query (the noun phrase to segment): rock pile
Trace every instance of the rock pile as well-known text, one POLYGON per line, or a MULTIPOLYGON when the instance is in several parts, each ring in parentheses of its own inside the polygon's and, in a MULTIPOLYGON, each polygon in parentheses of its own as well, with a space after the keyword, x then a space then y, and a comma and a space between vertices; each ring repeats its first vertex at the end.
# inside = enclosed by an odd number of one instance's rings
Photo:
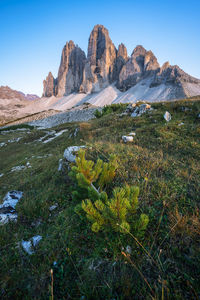
POLYGON ((10 221, 16 221, 17 219, 17 213, 15 208, 19 200, 22 198, 23 192, 14 190, 7 193, 3 200, 3 202, 0 206, 0 225, 3 225, 9 222, 10 221))

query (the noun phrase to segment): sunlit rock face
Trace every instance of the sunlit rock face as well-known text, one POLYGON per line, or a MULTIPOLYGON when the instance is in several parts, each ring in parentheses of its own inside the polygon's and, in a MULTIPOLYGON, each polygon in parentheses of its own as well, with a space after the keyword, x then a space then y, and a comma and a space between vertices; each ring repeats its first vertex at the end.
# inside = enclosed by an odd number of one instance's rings
POLYGON ((92 31, 89 38, 88 50, 87 61, 84 69, 83 76, 83 81, 81 86, 80 91, 85 93, 96 92, 107 86, 111 82, 113 77, 114 67, 117 55, 117 51, 109 36, 108 30, 104 26, 100 25, 96 25, 92 31))
POLYGON ((154 74, 160 67, 155 56, 154 55, 151 51, 147 51, 144 47, 139 45, 134 50, 131 56, 127 62, 122 68, 120 73, 119 76, 118 84, 117 85, 120 90, 124 91, 131 87, 135 85, 142 79, 146 76, 151 75, 149 74, 154 74))
POLYGON ((49 72, 48 76, 46 78, 43 82, 43 97, 50 97, 54 95, 55 95, 55 80, 51 72, 49 72))
POLYGON ((61 96, 69 94, 73 92, 78 92, 83 78, 83 71, 85 64, 86 59, 84 51, 82 51, 79 47, 75 45, 73 41, 69 41, 71 42, 67 42, 63 49, 62 54, 61 61, 58 73, 57 84, 55 91, 56 96, 61 96))
MULTIPOLYGON (((132 99, 161 100, 168 100, 178 98, 183 98, 200 94, 200 80, 193 77, 187 74, 177 66, 171 66, 167 61, 161 68, 153 51, 147 51, 143 46, 139 45, 134 49, 130 57, 128 57, 126 46, 122 43, 116 48, 109 36, 108 30, 102 25, 96 25, 93 29, 89 37, 87 58, 84 52, 72 41, 67 42, 62 51, 61 60, 57 78, 55 80, 51 71, 44 82, 43 96, 48 97, 55 96, 59 97, 66 96, 72 93, 82 93, 89 94, 102 91, 110 85, 115 86, 123 93, 131 89, 133 95, 132 99)), ((109 104, 113 101, 109 99, 109 104)))

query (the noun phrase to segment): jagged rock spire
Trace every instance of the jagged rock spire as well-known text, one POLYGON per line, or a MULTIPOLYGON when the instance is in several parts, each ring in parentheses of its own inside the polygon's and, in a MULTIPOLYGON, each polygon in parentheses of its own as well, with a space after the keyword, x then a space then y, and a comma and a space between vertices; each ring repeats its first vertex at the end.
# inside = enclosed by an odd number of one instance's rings
POLYGON ((88 49, 87 62, 84 69, 83 78, 83 82, 81 86, 81 91, 86 93, 98 91, 104 87, 109 84, 112 79, 112 75, 114 68, 114 64, 116 59, 116 55, 117 51, 109 36, 108 30, 102 25, 96 25, 93 29, 90 35, 89 40, 88 49))
POLYGON ((50 97, 54 95, 55 93, 55 80, 51 72, 49 72, 48 77, 47 75, 46 80, 43 81, 43 97, 50 97))
POLYGON ((78 92, 80 87, 80 85, 82 82, 83 75, 83 71, 85 64, 86 59, 84 51, 82 51, 79 47, 75 45, 73 41, 68 41, 64 47, 62 52, 61 61, 58 73, 57 86, 57 93, 56 91, 57 96, 61 96, 69 94, 72 92, 78 92))

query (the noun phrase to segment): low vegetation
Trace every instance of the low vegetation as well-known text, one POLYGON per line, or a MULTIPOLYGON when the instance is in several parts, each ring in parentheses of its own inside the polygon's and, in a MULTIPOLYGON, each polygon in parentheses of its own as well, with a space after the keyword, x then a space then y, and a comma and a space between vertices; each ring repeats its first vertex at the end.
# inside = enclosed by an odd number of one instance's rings
POLYGON ((95 113, 96 118, 101 118, 101 117, 115 112, 120 113, 122 113, 125 109, 127 106, 127 104, 123 104, 119 103, 121 104, 115 104, 107 105, 103 107, 102 111, 96 110, 95 113))
POLYGON ((10 131, 0 135, 0 143, 7 143, 0 150, 0 171, 3 175, 0 179, 0 195, 2 200, 7 192, 15 189, 23 192, 23 197, 16 206, 19 221, 0 226, 0 299, 7 299, 198 299, 200 295, 200 257, 199 253, 200 239, 199 199, 200 189, 200 145, 199 141, 200 127, 200 99, 195 99, 168 103, 154 103, 152 111, 139 117, 119 116, 121 109, 84 123, 63 124, 54 128, 57 132, 64 129, 69 129, 58 137, 46 144, 39 141, 40 137, 46 135, 46 131, 33 129, 29 135, 26 131, 10 131), (66 148, 73 145, 86 145, 86 150, 80 152, 75 164, 65 167, 62 172, 58 172, 58 162, 66 148), (22 249, 20 242, 36 235, 41 235, 42 239, 31 256, 22 249), (124 144, 120 136, 136 132, 132 143, 124 144), (18 165, 25 165, 28 161, 32 167, 20 171, 10 172, 11 168, 18 165), (167 123, 162 116, 168 110, 172 116, 171 121, 167 123), (17 144, 6 141, 22 137, 17 144), (53 210, 48 209, 56 203, 57 207, 53 210))

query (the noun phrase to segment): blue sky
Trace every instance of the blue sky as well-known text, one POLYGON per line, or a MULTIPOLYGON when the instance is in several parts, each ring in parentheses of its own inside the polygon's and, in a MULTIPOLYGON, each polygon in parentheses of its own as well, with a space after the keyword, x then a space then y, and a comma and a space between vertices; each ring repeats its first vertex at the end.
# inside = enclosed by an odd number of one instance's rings
POLYGON ((148 50, 152 50, 157 57, 160 65, 169 60, 170 64, 177 64, 186 72, 200 79, 200 0, 194 0, 151 0, 126 0, 122 1, 114 0, 101 1, 89 0, 82 1, 76 0, 72 1, 64 0, 0 0, 0 85, 6 85, 26 93, 35 93, 41 96, 43 81, 50 70, 56 78, 59 66, 62 48, 66 42, 71 39, 87 53, 88 36, 95 24, 102 24, 109 30, 110 36, 116 47, 122 42, 127 46, 129 56, 136 45, 141 44, 148 50))

